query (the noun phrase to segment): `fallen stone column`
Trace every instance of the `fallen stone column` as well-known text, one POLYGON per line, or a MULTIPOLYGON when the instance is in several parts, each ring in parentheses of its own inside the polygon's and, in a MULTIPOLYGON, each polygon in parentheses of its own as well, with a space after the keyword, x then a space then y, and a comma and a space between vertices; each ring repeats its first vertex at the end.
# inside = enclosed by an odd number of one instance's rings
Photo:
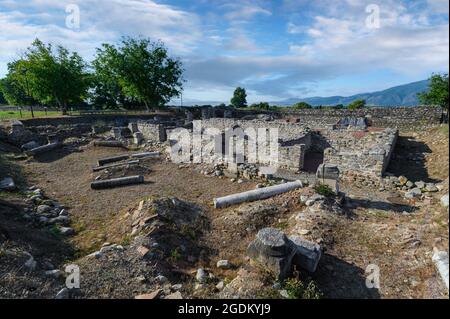
POLYGON ((129 157, 128 153, 123 155, 121 155, 110 157, 105 158, 101 159, 98 160, 98 164, 99 166, 103 166, 105 164, 109 163, 116 162, 128 159, 129 157))
POLYGON ((283 193, 287 192, 291 190, 303 187, 302 182, 298 180, 286 183, 278 185, 262 188, 240 193, 213 199, 215 209, 225 207, 244 202, 251 201, 259 200, 267 198, 283 193))
POLYGON ((26 152, 27 154, 32 155, 34 155, 32 156, 40 154, 56 149, 62 147, 62 143, 56 142, 54 143, 52 143, 37 147, 30 150, 26 152))
POLYGON ((93 172, 95 172, 103 170, 110 168, 122 166, 127 165, 139 164, 139 160, 131 160, 122 163, 118 163, 109 165, 107 165, 96 167, 93 168, 93 172))
POLYGON ((120 147, 125 148, 125 145, 120 141, 114 141, 110 140, 112 141, 94 141, 94 146, 114 147, 120 147))
POLYGON ((138 176, 133 176, 117 178, 107 180, 103 180, 95 181, 91 183, 91 188, 94 189, 98 189, 113 188, 113 187, 129 185, 135 184, 139 184, 144 182, 144 176, 140 175, 136 175, 138 176))
POLYGON ((156 157, 160 156, 160 153, 158 152, 145 152, 141 153, 136 153, 131 155, 131 158, 141 158, 152 157, 156 157))

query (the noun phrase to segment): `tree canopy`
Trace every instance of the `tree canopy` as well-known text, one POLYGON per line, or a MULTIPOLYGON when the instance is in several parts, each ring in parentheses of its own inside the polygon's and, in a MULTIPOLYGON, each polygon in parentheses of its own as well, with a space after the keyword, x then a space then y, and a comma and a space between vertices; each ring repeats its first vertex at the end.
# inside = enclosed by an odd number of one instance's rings
POLYGON ((366 101, 363 99, 359 99, 354 101, 349 104, 348 104, 347 108, 352 110, 364 108, 366 104, 366 101))
POLYGON ((182 93, 183 75, 183 70, 181 61, 177 59, 169 57, 168 52, 162 42, 152 42, 148 39, 123 38, 118 46, 107 44, 103 44, 101 48, 97 49, 97 55, 93 63, 95 74, 96 85, 94 90, 97 94, 96 97, 102 97, 110 104, 115 104, 126 99, 139 101, 145 105, 147 109, 164 106, 172 97, 177 97, 182 93))
POLYGON ((246 98, 247 96, 246 91, 244 88, 238 87, 234 90, 233 96, 230 101, 231 105, 236 108, 240 108, 245 107, 247 106, 247 102, 246 98))
POLYGON ((423 92, 418 94, 419 101, 424 104, 433 105, 437 105, 443 108, 448 110, 449 106, 449 81, 448 74, 434 74, 429 78, 430 83, 428 92, 423 92))
POLYGON ((8 64, 8 74, 2 81, 8 101, 13 104, 22 104, 31 105, 37 102, 49 105, 57 105, 64 114, 69 105, 82 102, 86 95, 88 87, 88 78, 86 70, 86 65, 82 58, 75 52, 70 53, 66 48, 59 46, 54 51, 51 44, 45 44, 37 38, 21 58, 8 64))
POLYGON ((312 107, 311 105, 305 102, 299 102, 293 105, 294 110, 295 109, 311 109, 312 107))

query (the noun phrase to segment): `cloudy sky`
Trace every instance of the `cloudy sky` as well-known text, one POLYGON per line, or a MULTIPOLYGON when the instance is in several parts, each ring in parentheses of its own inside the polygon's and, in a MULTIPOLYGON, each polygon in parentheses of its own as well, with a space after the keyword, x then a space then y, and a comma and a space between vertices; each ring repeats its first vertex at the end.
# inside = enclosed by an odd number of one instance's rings
POLYGON ((171 0, 0 0, 0 77, 5 74, 7 62, 15 58, 37 37, 44 41, 63 45, 78 52, 89 61, 94 57, 96 47, 105 42, 114 42, 124 35, 140 35, 164 42, 173 55, 180 57, 184 63, 186 83, 183 97, 185 101, 228 101, 235 86, 245 86, 249 95, 249 101, 273 101, 294 97, 345 95, 377 90, 427 78, 433 72, 449 72, 449 12, 447 0, 378 0, 297 0, 259 1, 199 0, 195 1, 171 0), (76 17, 79 10, 79 26, 76 17))

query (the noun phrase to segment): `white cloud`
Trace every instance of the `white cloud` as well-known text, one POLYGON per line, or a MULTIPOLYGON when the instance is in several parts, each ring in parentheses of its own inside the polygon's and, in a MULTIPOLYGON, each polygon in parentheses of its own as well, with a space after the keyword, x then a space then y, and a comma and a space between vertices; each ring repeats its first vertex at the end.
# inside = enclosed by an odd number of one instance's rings
POLYGON ((272 15, 272 12, 258 5, 253 4, 249 3, 248 4, 236 3, 228 3, 222 6, 230 10, 225 14, 225 18, 232 20, 247 20, 259 15, 269 16, 272 15))

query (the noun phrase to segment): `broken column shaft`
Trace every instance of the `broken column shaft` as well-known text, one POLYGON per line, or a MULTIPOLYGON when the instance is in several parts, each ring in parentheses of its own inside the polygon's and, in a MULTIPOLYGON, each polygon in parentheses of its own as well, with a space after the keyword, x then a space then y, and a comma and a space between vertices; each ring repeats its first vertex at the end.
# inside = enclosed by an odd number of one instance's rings
POLYGON ((94 141, 94 146, 114 147, 125 147, 125 146, 122 142, 118 141, 94 141))
POLYGON ((294 189, 303 187, 302 182, 298 180, 295 181, 263 188, 240 193, 226 196, 218 198, 214 198, 214 207, 219 208, 226 207, 231 205, 238 204, 243 202, 259 200, 271 197, 294 189))
POLYGON ((129 155, 128 154, 124 154, 122 155, 121 155, 110 157, 105 158, 101 159, 98 160, 98 165, 100 166, 104 165, 108 163, 116 162, 128 159, 129 157, 129 155))
POLYGON ((117 178, 107 180, 103 180, 95 181, 91 183, 91 188, 94 189, 102 189, 115 187, 135 184, 139 184, 144 182, 144 177, 141 175, 136 175, 138 176, 133 176, 117 178))
POLYGON ((62 146, 62 143, 56 142, 54 143, 52 143, 35 148, 28 151, 26 152, 31 155, 36 155, 47 152, 53 150, 62 146))

